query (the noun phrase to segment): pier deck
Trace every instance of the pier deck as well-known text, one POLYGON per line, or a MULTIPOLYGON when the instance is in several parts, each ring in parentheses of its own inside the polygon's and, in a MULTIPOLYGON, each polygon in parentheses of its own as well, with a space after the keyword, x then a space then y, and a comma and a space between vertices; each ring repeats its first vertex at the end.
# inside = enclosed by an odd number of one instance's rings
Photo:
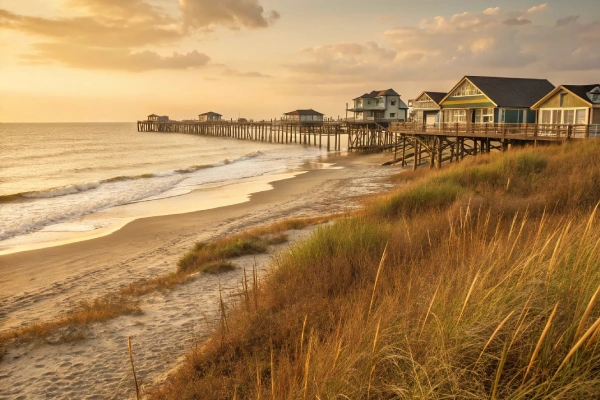
POLYGON ((441 166, 444 161, 458 161, 468 156, 489 152, 493 150, 506 151, 511 147, 549 143, 560 143, 571 140, 600 139, 600 125, 490 124, 445 123, 430 125, 412 122, 400 122, 380 123, 372 121, 339 120, 329 119, 322 122, 303 122, 283 120, 274 120, 251 122, 221 121, 214 122, 182 121, 159 122, 155 121, 137 121, 138 132, 174 132, 285 144, 299 144, 326 147, 328 151, 342 151, 342 137, 347 144, 347 151, 386 151, 393 154, 393 159, 389 164, 400 163, 404 166, 412 162, 414 169, 425 161, 429 162, 430 167, 441 166))

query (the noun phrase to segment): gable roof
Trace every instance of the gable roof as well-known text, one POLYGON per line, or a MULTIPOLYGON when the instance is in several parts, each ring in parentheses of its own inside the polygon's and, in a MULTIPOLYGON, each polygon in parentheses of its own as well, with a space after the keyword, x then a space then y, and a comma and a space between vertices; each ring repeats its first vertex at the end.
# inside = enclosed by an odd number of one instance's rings
POLYGON ((363 98, 376 98, 382 96, 400 96, 397 92, 390 88, 391 89, 383 90, 376 91, 378 90, 376 90, 369 93, 366 93, 352 100, 355 100, 363 98))
POLYGON ((593 90, 597 87, 600 87, 600 84, 592 84, 588 85, 561 85, 557 87, 542 98, 531 107, 537 109, 551 97, 560 91, 565 90, 580 98, 585 102, 591 106, 593 105, 590 99, 587 95, 587 93, 593 90))
POLYGON ((442 92, 437 92, 425 91, 420 94, 413 100, 411 101, 417 101, 421 96, 426 95, 433 101, 438 105, 439 105, 444 98, 445 98, 448 93, 442 92))
POLYGON ((286 113, 283 115, 317 115, 321 116, 325 115, 312 109, 305 109, 303 110, 297 110, 286 113))
POLYGON ((201 116, 222 116, 222 115, 211 111, 209 112, 198 115, 201 116))
POLYGON ((439 105, 443 98, 446 97, 447 93, 443 92, 435 92, 425 91, 423 93, 430 97, 435 103, 439 105))
POLYGON ((530 108, 540 99, 544 97, 556 87, 546 79, 517 78, 501 77, 473 76, 464 76, 459 82, 440 102, 444 101, 466 80, 470 81, 476 87, 498 107, 530 108))
POLYGON ((588 93, 594 90, 595 88, 600 87, 600 84, 593 84, 589 85, 563 85, 563 87, 569 91, 582 99, 587 102, 591 104, 593 104, 587 94, 588 93))

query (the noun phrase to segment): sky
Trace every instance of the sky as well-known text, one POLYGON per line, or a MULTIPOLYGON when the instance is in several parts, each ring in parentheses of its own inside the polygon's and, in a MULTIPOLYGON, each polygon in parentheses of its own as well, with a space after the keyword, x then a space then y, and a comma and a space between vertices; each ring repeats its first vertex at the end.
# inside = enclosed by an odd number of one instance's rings
POLYGON ((448 91, 465 75, 547 78, 554 84, 600 84, 600 0, 369 0, 0 0, 0 122, 113 122, 143 120, 149 113, 168 115, 173 119, 192 119, 205 112, 216 111, 228 118, 274 119, 291 110, 312 108, 332 117, 345 116, 346 103, 368 91, 394 88, 406 102, 424 91, 448 91))

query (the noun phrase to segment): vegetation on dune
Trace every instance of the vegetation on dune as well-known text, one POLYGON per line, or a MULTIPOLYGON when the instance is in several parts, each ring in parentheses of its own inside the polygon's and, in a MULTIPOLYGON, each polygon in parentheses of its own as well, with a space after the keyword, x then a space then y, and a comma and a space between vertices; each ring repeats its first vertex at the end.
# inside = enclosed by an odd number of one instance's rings
POLYGON ((316 233, 277 260, 278 267, 265 283, 250 291, 246 286, 238 302, 210 341, 189 354, 184 364, 150 398, 210 399, 407 398, 594 398, 600 391, 600 228, 595 207, 600 199, 600 166, 596 161, 600 145, 589 142, 558 147, 532 148, 469 159, 440 171, 401 174, 394 180, 407 183, 394 193, 369 202, 362 213, 318 229, 316 233))
POLYGON ((29 326, 0 333, 0 361, 9 344, 14 341, 30 341, 37 338, 45 338, 58 333, 60 338, 52 342, 70 341, 86 337, 81 329, 92 323, 106 321, 123 315, 142 314, 139 298, 150 293, 168 291, 193 279, 197 273, 216 275, 234 270, 238 267, 228 260, 245 255, 266 253, 271 245, 286 243, 287 237, 284 232, 326 222, 333 217, 315 217, 291 219, 278 222, 266 227, 258 228, 206 243, 202 242, 196 244, 194 248, 179 261, 177 271, 135 282, 123 288, 119 292, 92 301, 84 302, 65 316, 51 321, 33 324, 29 326))

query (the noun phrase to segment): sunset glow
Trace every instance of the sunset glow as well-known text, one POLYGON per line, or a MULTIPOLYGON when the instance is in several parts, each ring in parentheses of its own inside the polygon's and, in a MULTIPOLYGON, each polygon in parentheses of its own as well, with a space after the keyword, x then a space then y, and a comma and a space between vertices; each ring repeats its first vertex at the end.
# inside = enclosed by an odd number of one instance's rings
POLYGON ((344 116, 345 104, 366 91, 395 88, 405 101, 426 90, 447 91, 463 75, 545 77, 556 85, 595 82, 600 72, 600 10, 596 0, 565 1, 483 1, 461 0, 449 4, 425 0, 420 2, 381 0, 370 2, 349 1, 202 0, 6 0, 0 1, 0 122, 101 121, 134 121, 154 111, 178 119, 191 118, 207 110, 217 110, 226 117, 272 118, 292 109, 315 108, 329 116, 344 116))

